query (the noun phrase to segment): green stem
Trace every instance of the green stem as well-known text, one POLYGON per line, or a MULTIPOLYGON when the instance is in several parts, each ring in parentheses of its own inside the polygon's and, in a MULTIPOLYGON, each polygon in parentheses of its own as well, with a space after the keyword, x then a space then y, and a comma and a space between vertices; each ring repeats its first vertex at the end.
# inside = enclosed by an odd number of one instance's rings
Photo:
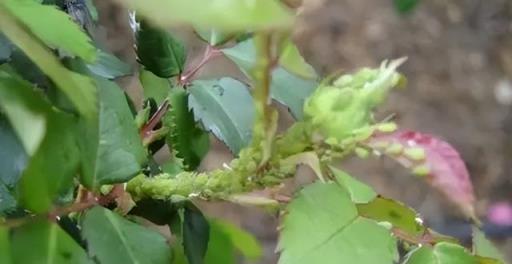
POLYGON ((255 35, 254 39, 257 51, 257 58, 254 70, 253 69, 254 91, 256 117, 253 129, 253 144, 259 145, 263 154, 259 165, 262 166, 269 160, 272 150, 272 140, 275 134, 277 123, 277 113, 271 107, 271 96, 270 91, 271 87, 271 75, 273 67, 272 48, 272 35, 269 33, 260 33, 255 35))
POLYGON ((130 193, 135 201, 146 198, 161 199, 171 199, 175 197, 187 198, 198 197, 206 199, 225 199, 234 194, 239 194, 279 184, 286 178, 294 176, 295 170, 295 164, 292 165, 283 163, 278 159, 269 161, 266 167, 258 167, 258 163, 261 159, 262 155, 258 147, 247 147, 240 152, 239 158, 233 160, 230 164, 225 166, 225 168, 203 173, 191 172, 181 172, 176 175, 162 174, 152 177, 148 177, 142 174, 129 181, 126 187, 126 191, 130 193))

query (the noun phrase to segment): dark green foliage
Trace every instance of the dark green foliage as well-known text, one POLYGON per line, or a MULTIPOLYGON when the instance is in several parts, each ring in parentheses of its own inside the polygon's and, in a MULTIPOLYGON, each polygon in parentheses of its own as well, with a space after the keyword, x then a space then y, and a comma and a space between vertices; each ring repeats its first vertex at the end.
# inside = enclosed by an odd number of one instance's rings
POLYGON ((96 188, 103 184, 109 184, 113 183, 124 182, 135 176, 141 169, 146 160, 146 152, 143 148, 135 122, 129 106, 122 91, 115 83, 101 79, 97 79, 99 103, 99 116, 93 120, 83 119, 82 125, 86 126, 79 131, 85 135, 81 137, 81 146, 83 167, 81 183, 90 188, 96 188))
POLYGON ((184 252, 187 257, 189 264, 200 264, 205 263, 204 259, 208 246, 210 231, 209 223, 208 222, 198 208, 193 205, 192 203, 188 203, 185 207, 183 225, 183 240, 184 252))
POLYGON ((22 174, 22 173, 26 166, 28 158, 27 154, 8 121, 0 112, 0 169, 0 184, 11 188, 15 186, 22 174))
POLYGON ((127 64, 115 56, 109 53, 102 51, 98 51, 98 55, 95 62, 87 66, 90 71, 96 75, 108 79, 113 79, 131 74, 131 67, 127 64))
POLYGON ((0 183, 0 217, 6 216, 16 210, 17 204, 17 203, 10 190, 2 183, 0 183))
POLYGON ((76 119, 69 115, 54 109, 43 99, 41 94, 34 91, 30 84, 0 71, 0 104, 22 143, 25 150, 31 158, 24 171, 19 187, 20 202, 27 208, 37 212, 42 212, 49 208, 59 193, 67 189, 72 182, 72 178, 78 169, 78 148, 75 136, 76 119), (13 90, 9 87, 18 87, 13 90))
POLYGON ((179 207, 173 204, 171 200, 144 199, 137 202, 137 206, 134 207, 130 212, 130 214, 140 216, 158 225, 170 225, 173 219, 173 218, 177 216, 179 207))
POLYGON ((95 207, 87 212, 82 223, 82 234, 88 244, 89 253, 98 259, 101 263, 116 264, 169 264, 171 257, 171 253, 164 237, 157 232, 127 220, 119 215, 107 209, 99 207, 95 207))
POLYGON ((11 43, 6 39, 4 35, 0 33, 0 65, 4 63, 9 60, 12 52, 13 47, 11 43))
POLYGON ((13 263, 18 264, 33 264, 37 263, 44 264, 64 264, 68 263, 87 264, 95 263, 89 259, 85 251, 56 224, 42 221, 32 223, 27 224, 19 228, 14 229, 11 240, 11 250, 13 263))
POLYGON ((193 114, 188 105, 188 95, 184 89, 178 87, 171 90, 169 97, 170 108, 163 121, 165 126, 170 129, 169 135, 167 137, 167 143, 172 149, 177 157, 181 158, 187 170, 193 170, 197 168, 203 158, 207 153, 209 149, 209 135, 200 128, 196 122, 193 114))
POLYGON ((234 154, 238 154, 241 149, 250 143, 252 132, 252 125, 254 118, 254 110, 251 96, 244 84, 232 78, 224 78, 217 80, 209 80, 195 81, 189 89, 190 94, 188 105, 193 110, 196 120, 201 121, 206 130, 210 131, 227 145, 234 154), (243 105, 243 109, 239 108, 243 105))
POLYGON ((140 29, 136 32, 137 46, 137 55, 140 63, 148 70, 159 77, 168 78, 180 75, 184 69, 186 55, 184 47, 182 44, 168 33, 161 29, 154 27, 144 20, 140 21, 140 29))

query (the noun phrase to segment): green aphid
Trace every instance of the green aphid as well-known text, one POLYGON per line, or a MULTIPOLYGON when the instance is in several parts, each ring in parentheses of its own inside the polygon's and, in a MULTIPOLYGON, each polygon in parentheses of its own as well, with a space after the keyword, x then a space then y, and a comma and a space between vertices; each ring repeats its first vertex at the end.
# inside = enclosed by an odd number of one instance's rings
POLYGON ((425 164, 421 165, 419 165, 415 167, 412 169, 412 173, 417 176, 423 177, 429 175, 430 173, 430 168, 425 164))
POLYGON ((412 148, 408 148, 404 149, 403 153, 407 158, 412 160, 415 161, 420 161, 425 159, 426 158, 426 154, 424 149, 417 147, 410 147, 412 148))
POLYGON ((393 143, 389 145, 385 150, 386 153, 392 155, 399 155, 403 152, 404 148, 401 144, 397 143, 393 143))
POLYGON ((369 158, 367 157, 371 154, 370 153, 367 149, 358 147, 358 148, 355 149, 355 152, 358 157, 364 159, 369 158))
POLYGON ((387 122, 389 123, 382 123, 377 125, 377 130, 384 133, 389 133, 393 132, 397 130, 397 127, 396 123, 392 122, 387 122))
POLYGON ((384 150, 382 149, 387 149, 391 144, 391 142, 387 141, 379 141, 373 144, 373 146, 374 148, 384 150))

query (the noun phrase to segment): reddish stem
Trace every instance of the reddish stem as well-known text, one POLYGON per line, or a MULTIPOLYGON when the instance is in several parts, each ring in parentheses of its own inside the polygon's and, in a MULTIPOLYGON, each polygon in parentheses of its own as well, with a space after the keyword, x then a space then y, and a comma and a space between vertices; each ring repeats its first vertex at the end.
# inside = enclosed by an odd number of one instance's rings
POLYGON ((434 245, 436 242, 429 233, 425 233, 422 237, 417 237, 413 236, 402 230, 397 228, 392 228, 391 230, 393 234, 394 235, 400 239, 407 242, 414 244, 423 244, 423 245, 427 244, 434 245))
POLYGON ((80 212, 90 208, 98 204, 98 201, 94 198, 87 201, 78 203, 71 204, 70 206, 66 207, 58 208, 49 213, 48 214, 48 219, 52 221, 54 221, 57 217, 67 215, 70 213, 75 212, 80 212))
POLYGON ((99 196, 95 196, 90 192, 86 195, 87 199, 76 203, 74 203, 67 207, 57 208, 48 214, 48 219, 53 220, 60 216, 67 215, 73 212, 80 212, 88 209, 97 205, 105 206, 115 201, 117 198, 122 196, 125 191, 123 185, 124 184, 116 184, 108 194, 99 196))
POLYGON ((154 129, 161 120, 165 114, 169 106, 169 102, 166 99, 149 120, 140 130, 140 137, 143 139, 151 135, 151 131, 155 130, 154 129))
MULTIPOLYGON (((179 77, 178 84, 185 85, 189 83, 190 81, 200 69, 210 61, 215 58, 222 54, 221 51, 209 45, 208 45, 202 58, 200 62, 195 66, 179 77)), ((155 127, 159 123, 166 112, 169 106, 168 100, 165 100, 155 113, 150 119, 140 130, 140 138, 145 139, 150 136, 155 127)))
POLYGON ((203 57, 199 63, 182 75, 180 76, 178 81, 180 85, 184 85, 188 84, 198 71, 211 60, 217 57, 222 54, 221 51, 215 48, 210 45, 208 45, 203 56, 203 57))

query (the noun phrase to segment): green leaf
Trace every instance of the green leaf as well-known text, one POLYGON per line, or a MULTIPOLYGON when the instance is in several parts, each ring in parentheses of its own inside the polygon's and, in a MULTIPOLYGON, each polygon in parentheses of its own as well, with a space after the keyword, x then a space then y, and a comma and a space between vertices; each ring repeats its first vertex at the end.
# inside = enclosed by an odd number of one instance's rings
MULTIPOLYGON (((28 32, 8 13, 6 9, 0 8, 0 30, 17 46, 56 84, 58 88, 62 90, 84 116, 91 118, 96 114, 96 104, 95 97, 96 89, 91 79, 71 71, 65 68, 54 55, 39 42, 28 32)), ((25 3, 30 1, 21 1, 9 0, 9 3, 17 2, 25 3)), ((53 28, 51 29, 54 31, 60 31, 53 28)), ((8 2, 3 1, 2 5, 8 2)))
POLYGON ((175 245, 173 248, 173 259, 171 263, 174 264, 188 264, 188 263, 187 259, 183 250, 183 247, 179 244, 175 244, 175 245))
POLYGON ((161 78, 153 74, 152 72, 141 69, 139 75, 139 79, 143 87, 144 93, 144 98, 146 99, 153 98, 159 106, 167 97, 169 93, 170 89, 169 81, 167 79, 161 78))
POLYGON ((394 0, 394 5, 396 10, 401 13, 407 13, 411 11, 419 4, 420 0, 394 0))
POLYGON ((59 194, 66 190, 71 186, 73 178, 78 170, 79 160, 79 154, 75 134, 75 119, 63 113, 56 113, 49 116, 47 121, 48 127, 45 137, 40 147, 31 159, 27 167, 22 176, 19 187, 20 191, 20 201, 26 208, 39 213, 45 211, 51 207, 53 202, 59 194))
POLYGON ((417 248, 412 251, 408 254, 407 258, 404 263, 405 264, 443 264, 439 262, 438 261, 438 260, 434 254, 433 248, 432 248, 428 246, 423 246, 418 248, 417 248))
POLYGON ((410 252, 406 258, 403 264, 477 264, 476 258, 469 254, 464 247, 450 243, 442 242, 437 244, 433 247, 425 246, 420 247, 410 252))
MULTIPOLYGON (((31 84, 16 78, 4 72, 0 72, 0 107, 5 113, 11 124, 12 128, 17 135, 27 154, 32 155, 36 152, 44 138, 47 127, 47 116, 50 106, 41 99, 42 94, 38 94, 32 89, 31 84)), ((9 135, 4 135, 8 137, 9 135)))
POLYGON ((82 225, 82 233, 88 244, 89 254, 98 259, 100 263, 118 264, 116 263, 125 264, 129 263, 138 264, 166 264, 170 263, 171 255, 170 248, 167 244, 165 238, 157 232, 129 221, 109 210, 101 207, 95 207, 86 213, 82 225))
POLYGON ((0 225, 0 263, 6 264, 10 264, 14 262, 12 262, 11 251, 11 247, 9 239, 9 230, 7 227, 0 225))
POLYGON ((224 44, 234 37, 235 35, 236 34, 223 32, 219 30, 211 28, 207 29, 196 29, 195 31, 199 37, 210 45, 215 47, 216 46, 220 46, 224 44))
MULTIPOLYGON (((0 185, 4 184, 10 188, 14 187, 20 178, 26 166, 28 158, 27 154, 22 144, 16 135, 13 129, 4 116, 0 113, 0 169, 0 185)), ((0 199, 0 205, 2 202, 1 197, 0 199)))
MULTIPOLYGON (((262 248, 260 244, 254 236, 246 231, 236 226, 229 222, 216 219, 210 219, 210 229, 216 230, 215 233, 221 232, 229 238, 230 242, 242 255, 251 260, 256 260, 262 256, 262 248)), ((213 232, 210 232, 210 241, 212 240, 214 235, 213 232)))
POLYGON ((98 49, 98 54, 97 58, 95 62, 86 66, 90 71, 96 75, 100 76, 107 79, 113 79, 131 74, 131 67, 127 64, 115 56, 109 53, 99 50, 98 49))
MULTIPOLYGON (((303 107, 305 99, 310 96, 318 85, 317 81, 311 80, 307 80, 293 74, 281 67, 277 67, 272 71, 271 96, 276 100, 289 108, 293 116, 298 120, 302 120, 303 116, 303 107)), ((250 73, 255 65, 256 57, 256 51, 253 39, 248 39, 230 48, 222 49, 222 52, 237 65, 244 74, 249 78, 251 78, 250 73)))
MULTIPOLYGON (((0 217, 7 215, 11 212, 15 210, 17 207, 17 203, 15 199, 11 194, 8 188, 2 183, 0 183, 0 217)), ((4 263, 2 262, 0 262, 0 263, 4 263)))
POLYGON ((143 146, 133 117, 128 104, 122 91, 115 83, 105 80, 97 79, 100 105, 99 118, 93 121, 84 120, 83 126, 86 126, 82 130, 84 134, 81 144, 84 159, 82 161, 87 169, 82 172, 81 182, 88 188, 96 188, 101 185, 125 182, 129 180, 138 174, 146 160, 146 152, 143 146))
POLYGON ((235 247, 232 240, 228 234, 214 222, 210 221, 210 237, 204 263, 207 264, 235 264, 235 247))
MULTIPOLYGON (((257 240, 250 234, 230 223, 219 219, 209 219, 210 230, 208 247, 204 261, 205 264, 235 264, 235 249, 241 252, 243 256, 252 260, 256 260, 262 255, 262 250, 257 240)), ((175 264, 182 264, 185 262, 172 262, 175 264)))
POLYGON ((364 204, 358 204, 357 207, 359 215, 372 219, 379 222, 389 222, 395 227, 406 232, 411 235, 416 236, 422 236, 425 232, 425 227, 416 219, 419 217, 415 211, 401 203, 393 200, 380 197, 378 197, 371 202, 364 204))
POLYGON ((208 244, 210 236, 210 227, 208 222, 203 215, 200 210, 191 203, 188 203, 186 207, 184 212, 183 231, 183 243, 185 254, 187 257, 189 264, 200 264, 204 263, 204 259, 206 252, 208 248, 208 244))
POLYGON ((3 69, 7 72, 16 73, 23 79, 31 83, 40 87, 49 87, 48 94, 50 94, 52 90, 58 90, 50 82, 48 77, 42 72, 36 64, 32 62, 30 58, 25 55, 20 49, 13 49, 10 60, 8 64, 5 64, 6 68, 3 69))
POLYGON ((183 167, 182 163, 177 160, 172 160, 170 161, 165 163, 161 165, 161 171, 170 175, 176 175, 181 172, 183 171, 183 167))
POLYGON ((254 40, 251 38, 241 42, 234 46, 229 48, 222 49, 223 54, 233 61, 247 77, 251 77, 250 73, 255 65, 257 55, 254 40))
POLYGON ((351 201, 349 193, 336 183, 322 183, 318 182, 305 187, 287 208, 288 213, 285 217, 278 248, 282 251, 279 264, 342 263, 358 263, 362 264, 387 263, 394 263, 398 257, 396 242, 388 230, 375 222, 358 216, 357 208, 351 201))
POLYGON ((273 0, 260 1, 258 2, 234 0, 147 0, 143 2, 136 0, 117 0, 118 2, 127 6, 157 25, 165 28, 171 25, 177 24, 187 23, 199 28, 207 28, 211 27, 231 32, 232 31, 261 30, 273 28, 287 28, 291 26, 293 22, 293 16, 290 10, 284 7, 279 1, 273 0), (171 10, 179 10, 179 12, 174 12, 172 16, 168 15, 171 10))
POLYGON ((129 212, 130 214, 140 216, 158 225, 170 225, 172 220, 178 213, 178 207, 174 206, 171 200, 142 199, 138 201, 135 207, 129 212))
POLYGON ((303 107, 306 98, 310 96, 318 85, 317 81, 303 79, 290 73, 282 68, 277 68, 272 72, 271 93, 272 98, 288 107, 293 116, 297 120, 303 120, 303 107))
POLYGON ((42 94, 37 93, 27 82, 17 79, 0 71, 0 106, 4 111, 25 148, 31 158, 26 168, 23 172, 19 187, 21 203, 28 209, 37 212, 42 212, 48 209, 61 191, 65 190, 71 185, 73 176, 77 170, 79 153, 77 149, 75 136, 76 122, 75 117, 51 108, 50 104, 42 99, 42 94))
POLYGON ((197 125, 193 114, 188 105, 188 95, 185 90, 177 86, 176 88, 172 89, 169 96, 170 108, 164 117, 163 124, 170 129, 170 132, 166 139, 169 146, 176 152, 176 156, 182 159, 184 165, 187 170, 193 170, 197 168, 206 154, 208 153, 209 147, 209 135, 197 125))
POLYGON ((12 51, 12 46, 10 42, 6 39, 4 35, 0 33, 0 65, 5 62, 8 61, 11 55, 12 51))
POLYGON ((315 71, 312 66, 307 63, 302 56, 299 50, 290 38, 288 38, 283 45, 284 46, 281 52, 279 59, 279 64, 283 66, 287 70, 292 73, 303 78, 308 79, 316 79, 317 75, 315 71))
POLYGON ((5 9, 18 19, 22 23, 36 36, 50 46, 61 49, 72 54, 80 57, 89 62, 93 62, 96 57, 96 50, 89 38, 79 27, 66 13, 59 10, 54 6, 43 5, 33 1, 26 0, 22 1, 18 0, 6 0, 2 2, 5 9))
POLYGON ((196 120, 200 120, 205 128, 210 131, 221 140, 226 143, 230 150, 236 154, 244 147, 248 145, 251 139, 254 116, 254 107, 251 95, 244 84, 231 78, 224 78, 217 80, 202 80, 194 81, 188 90, 190 94, 189 99, 189 107, 193 110, 196 120))
POLYGON ((136 49, 139 62, 148 70, 160 77, 165 78, 175 77, 183 72, 186 56, 184 45, 174 38, 167 31, 154 27, 144 20, 140 22, 140 28, 136 34, 136 49))
POLYGON ((485 235, 481 230, 476 227, 473 227, 473 253, 479 256, 497 259, 498 260, 504 263, 505 263, 505 259, 503 255, 495 246, 492 242, 487 239, 485 235))
MULTIPOLYGON (((259 244, 252 235, 225 221, 210 219, 209 222, 210 227, 209 230, 209 239, 207 251, 204 260, 204 264, 235 264, 235 249, 238 249, 244 256, 253 260, 261 256, 261 248, 259 244)), ((180 264, 191 263, 179 257, 172 264, 180 264)))
POLYGON ((84 250, 66 233, 56 224, 47 222, 40 221, 33 223, 27 224, 19 228, 13 230, 12 240, 11 244, 14 263, 62 264, 67 263, 93 263, 87 256, 84 250))
POLYGON ((373 200, 377 197, 377 193, 369 186, 357 180, 351 176, 347 173, 334 167, 330 166, 329 168, 334 175, 337 182, 342 186, 347 189, 350 194, 352 201, 356 203, 367 203, 373 200))
POLYGON ((320 180, 324 181, 324 177, 321 169, 321 165, 320 160, 317 153, 313 151, 308 151, 310 152, 304 152, 300 153, 290 156, 285 159, 281 161, 281 164, 286 167, 294 167, 298 165, 305 165, 309 166, 320 180))

